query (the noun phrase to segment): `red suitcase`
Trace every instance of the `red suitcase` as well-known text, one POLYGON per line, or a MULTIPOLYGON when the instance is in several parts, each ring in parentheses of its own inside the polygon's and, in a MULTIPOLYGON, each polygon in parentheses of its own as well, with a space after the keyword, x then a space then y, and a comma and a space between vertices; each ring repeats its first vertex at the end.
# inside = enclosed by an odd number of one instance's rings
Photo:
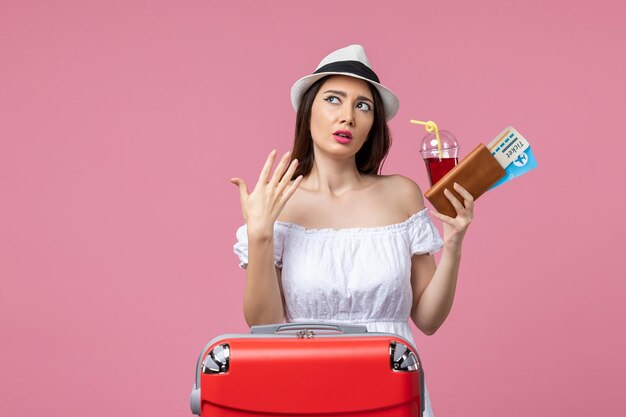
POLYGON ((397 335, 385 333, 367 333, 365 326, 339 326, 320 324, 303 324, 291 323, 265 326, 253 326, 250 334, 234 334, 221 336, 209 342, 200 354, 196 369, 196 379, 190 400, 192 412, 203 417, 281 416, 286 417, 306 416, 313 417, 340 414, 345 416, 408 417, 421 416, 423 412, 423 370, 418 356, 409 342, 397 335))

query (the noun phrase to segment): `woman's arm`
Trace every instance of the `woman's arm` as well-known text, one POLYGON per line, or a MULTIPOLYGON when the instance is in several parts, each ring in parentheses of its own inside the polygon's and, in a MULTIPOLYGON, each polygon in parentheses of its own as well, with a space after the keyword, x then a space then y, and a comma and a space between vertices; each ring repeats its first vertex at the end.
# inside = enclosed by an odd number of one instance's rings
POLYGON ((461 256, 461 249, 448 248, 444 246, 444 250, 441 257, 439 265, 435 267, 434 257, 430 255, 415 255, 412 259, 411 281, 413 290, 413 307, 411 313, 411 319, 422 332, 431 336, 443 323, 451 310, 454 298, 461 256))
POLYGON ((273 150, 267 159, 255 188, 249 195, 244 180, 237 178, 230 179, 232 183, 238 186, 240 193, 243 215, 247 223, 248 241, 248 264, 246 270, 246 284, 243 307, 246 321, 249 326, 282 322, 284 318, 284 309, 282 291, 280 280, 280 270, 274 266, 274 224, 287 201, 293 195, 301 180, 301 176, 289 183, 297 166, 297 159, 289 165, 289 152, 283 156, 274 173, 269 177, 276 154, 273 150))
MULTIPOLYGON (((442 220, 444 231, 444 246, 442 255, 438 266, 435 265, 434 256, 426 254, 413 256, 411 262, 411 283, 413 294, 413 303, 411 313, 411 318, 415 325, 425 334, 432 335, 443 323, 450 313, 454 299, 462 251, 462 241, 466 231, 473 218, 473 196, 459 185, 455 183, 455 190, 464 197, 464 203, 459 202, 447 189, 445 193, 457 211, 457 216, 453 218, 437 213, 432 215, 442 220)), ((424 207, 423 197, 418 187, 413 183, 413 187, 408 191, 412 202, 411 212, 415 212, 424 207)))
POLYGON ((248 237, 248 253, 249 259, 246 271, 246 284, 243 301, 243 308, 245 320, 250 327, 254 325, 281 323, 284 319, 284 308, 282 300, 282 292, 278 278, 281 271, 274 266, 274 246, 273 233, 267 237, 248 237))

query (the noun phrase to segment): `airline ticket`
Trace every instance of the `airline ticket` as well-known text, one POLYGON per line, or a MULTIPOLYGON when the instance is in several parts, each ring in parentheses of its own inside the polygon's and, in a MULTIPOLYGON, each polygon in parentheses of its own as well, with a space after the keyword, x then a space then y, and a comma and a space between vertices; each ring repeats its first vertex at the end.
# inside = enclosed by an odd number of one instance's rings
POLYGON ((508 126, 497 136, 487 146, 491 153, 505 170, 507 174, 490 188, 494 188, 537 167, 537 163, 531 148, 527 140, 512 126, 508 126))

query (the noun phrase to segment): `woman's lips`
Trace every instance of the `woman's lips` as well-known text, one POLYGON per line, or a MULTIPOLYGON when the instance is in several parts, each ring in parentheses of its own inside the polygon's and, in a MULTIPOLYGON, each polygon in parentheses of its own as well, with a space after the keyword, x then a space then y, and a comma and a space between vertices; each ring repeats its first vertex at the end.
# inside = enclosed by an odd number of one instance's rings
POLYGON ((344 144, 345 144, 349 143, 352 139, 352 134, 348 131, 347 131, 340 130, 333 133, 333 136, 337 142, 344 144))
POLYGON ((346 144, 350 142, 353 139, 345 137, 338 135, 333 135, 333 136, 337 142, 341 143, 342 144, 346 144))

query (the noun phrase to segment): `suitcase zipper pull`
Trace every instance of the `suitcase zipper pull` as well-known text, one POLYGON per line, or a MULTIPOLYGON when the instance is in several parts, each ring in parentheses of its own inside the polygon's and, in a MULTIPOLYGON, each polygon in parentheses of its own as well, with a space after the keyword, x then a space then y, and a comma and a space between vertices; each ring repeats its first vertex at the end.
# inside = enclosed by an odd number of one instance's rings
POLYGON ((309 339, 314 338, 315 334, 313 330, 309 329, 302 329, 297 331, 296 335, 298 339, 302 339, 306 338, 309 339))

